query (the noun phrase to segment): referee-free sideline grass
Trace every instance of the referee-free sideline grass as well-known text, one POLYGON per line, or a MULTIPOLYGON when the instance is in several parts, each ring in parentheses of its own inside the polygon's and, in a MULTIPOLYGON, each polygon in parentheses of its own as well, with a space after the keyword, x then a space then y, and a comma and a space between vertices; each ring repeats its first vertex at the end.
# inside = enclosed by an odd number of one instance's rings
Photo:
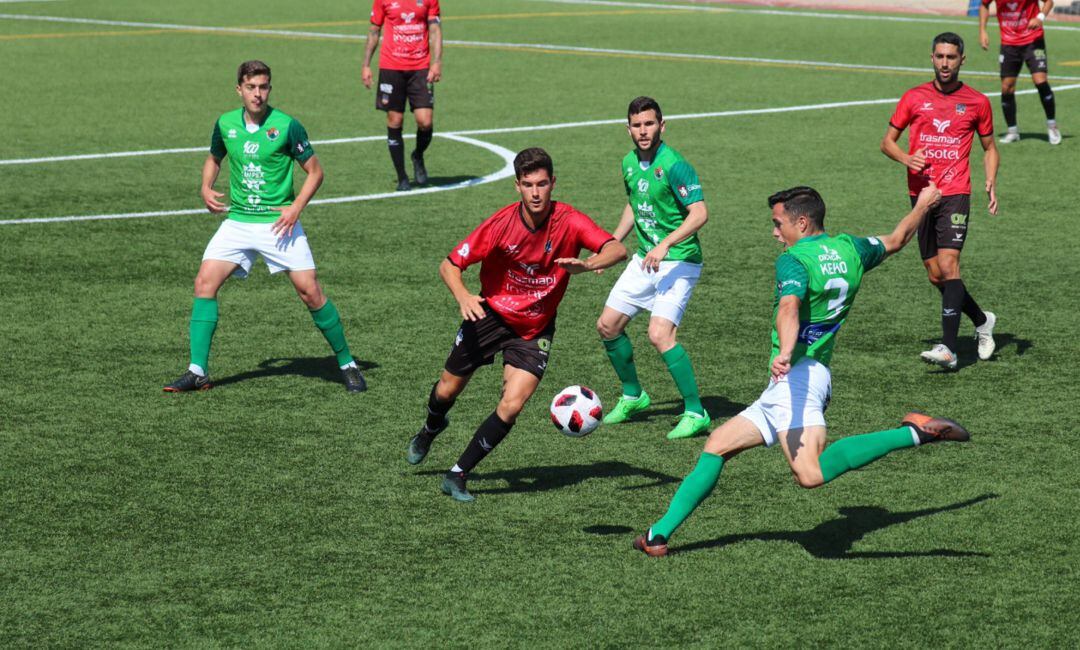
MULTIPOLYGON (((961 372, 944 374, 921 364, 917 355, 940 335, 938 293, 925 281, 915 244, 870 274, 838 342, 829 419, 831 437, 889 428, 910 408, 949 415, 973 431, 972 443, 903 450, 812 493, 795 488, 779 450, 751 450, 728 465, 714 494, 673 538, 674 556, 656 562, 631 550, 630 539, 657 518, 701 450, 702 440, 664 441, 682 404, 640 321, 630 327, 642 378, 655 403, 646 418, 574 441, 555 432, 545 412, 552 394, 567 384, 589 384, 611 406, 619 389, 593 327, 618 270, 574 278, 561 309, 549 372, 508 439, 474 472, 470 507, 440 495, 437 482, 497 400, 499 372, 479 370, 424 466, 406 466, 403 448, 422 420, 425 398, 453 341, 460 314, 435 272, 440 260, 476 223, 515 198, 510 179, 455 191, 310 207, 303 215, 325 290, 340 308, 351 345, 371 384, 365 395, 346 395, 327 347, 286 280, 257 265, 249 280, 226 283, 211 364, 217 387, 209 393, 167 396, 159 389, 185 367, 192 278, 219 219, 210 215, 1 225, 4 310, 0 413, 0 646, 477 646, 1076 646, 1078 513, 1074 251, 1080 93, 1052 75, 1065 142, 1049 148, 1037 98, 1019 97, 1022 142, 1002 149, 998 218, 976 190, 962 272, 976 300, 999 316, 995 359, 976 363, 970 322, 961 326, 961 372)), ((994 73, 997 56, 977 49, 974 21, 900 22, 734 11, 510 0, 444 2, 446 46, 444 80, 437 86, 436 132, 516 128, 473 138, 511 151, 543 145, 556 159, 557 195, 613 229, 625 201, 617 164, 631 145, 621 124, 522 128, 620 118, 634 95, 655 95, 669 116, 890 99, 928 79, 931 36, 952 28, 971 42, 967 70, 994 73), (925 68, 925 72, 819 66, 798 61, 925 68), (677 57, 662 53, 748 57, 770 62, 677 57)), ((4 4, 9 14, 99 19, 127 25, 0 19, 0 60, 4 61, 2 160, 207 146, 213 119, 238 105, 233 74, 239 61, 261 57, 274 68, 273 104, 301 119, 314 140, 383 135, 384 121, 358 79, 363 43, 331 36, 366 32, 366 8, 322 0, 294 4, 88 1, 4 4), (161 24, 289 31, 261 34, 166 28, 161 24)), ((716 424, 755 400, 766 381, 774 258, 766 195, 797 183, 816 186, 828 202, 830 232, 886 233, 908 208, 902 168, 877 152, 893 103, 670 120, 665 138, 697 167, 712 217, 702 234, 707 265, 680 332, 716 424)), ((202 152, 0 166, 1 220, 197 209, 202 152)), ((375 141, 315 146, 327 173, 321 199, 392 191, 385 144, 375 141)), ((428 169, 439 184, 494 173, 505 163, 485 148, 437 137, 428 154, 428 169)), ((1080 32, 1048 31, 1052 72, 1080 77, 1080 32)), ((993 93, 995 77, 968 75, 974 88, 993 93)), ((972 185, 982 184, 981 153, 975 148, 972 185)))

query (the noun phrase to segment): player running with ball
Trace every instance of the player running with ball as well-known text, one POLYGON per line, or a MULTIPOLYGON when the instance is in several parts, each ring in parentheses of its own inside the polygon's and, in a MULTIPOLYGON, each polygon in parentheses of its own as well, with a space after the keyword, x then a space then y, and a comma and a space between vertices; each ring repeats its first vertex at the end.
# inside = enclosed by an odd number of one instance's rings
POLYGON ((543 149, 533 148, 520 152, 514 160, 515 186, 521 200, 498 210, 457 245, 440 266, 440 275, 459 305, 463 320, 441 375, 429 394, 426 422, 410 441, 406 460, 413 465, 423 462, 434 439, 449 425, 448 413, 478 367, 492 364, 497 353, 503 354, 503 386, 497 407, 477 429, 462 455, 442 480, 442 491, 459 502, 474 501, 466 486, 467 474, 506 437, 515 421, 538 386, 547 367, 555 330, 556 311, 568 286, 569 275, 606 268, 626 259, 626 248, 584 214, 551 198, 555 182, 552 160, 543 149), (471 293, 462 280, 463 270, 480 262, 480 295, 471 293), (596 253, 586 261, 577 257, 582 247, 596 253))
POLYGON ((911 412, 903 418, 900 428, 847 437, 826 446, 827 433, 824 413, 831 396, 830 362, 837 332, 845 321, 865 274, 908 243, 931 206, 940 199, 940 193, 932 182, 921 191, 914 206, 890 234, 877 237, 831 236, 824 231, 825 204, 818 193, 809 187, 796 187, 770 196, 768 202, 772 210, 773 236, 787 248, 776 261, 775 320, 772 336, 769 385, 756 402, 712 432, 694 470, 681 483, 665 515, 634 541, 634 547, 651 556, 666 556, 671 535, 714 489, 725 462, 747 449, 779 442, 797 483, 806 488, 817 487, 899 449, 942 440, 967 441, 969 434, 955 422, 911 412))

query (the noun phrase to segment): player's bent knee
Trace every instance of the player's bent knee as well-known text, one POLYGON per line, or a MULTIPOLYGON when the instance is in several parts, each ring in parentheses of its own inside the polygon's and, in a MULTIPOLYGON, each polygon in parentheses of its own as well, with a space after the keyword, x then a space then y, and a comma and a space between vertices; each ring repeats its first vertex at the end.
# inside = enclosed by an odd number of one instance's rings
POLYGON ((797 484, 802 488, 811 489, 818 487, 824 484, 824 479, 820 468, 792 468, 793 476, 797 484))
POLYGON ((674 332, 663 330, 656 330, 650 329, 648 334, 650 342, 661 352, 665 352, 675 346, 675 337, 674 332))

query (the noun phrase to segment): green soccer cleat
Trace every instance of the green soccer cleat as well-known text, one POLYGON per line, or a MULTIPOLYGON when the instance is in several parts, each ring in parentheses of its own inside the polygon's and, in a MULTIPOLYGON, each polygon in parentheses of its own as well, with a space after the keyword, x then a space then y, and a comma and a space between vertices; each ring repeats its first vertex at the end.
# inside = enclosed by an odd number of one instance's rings
POLYGON ((457 501, 467 503, 475 501, 475 497, 468 492, 466 485, 466 476, 464 472, 458 473, 450 471, 444 477, 442 481, 441 488, 442 492, 457 501))
POLYGON ((641 395, 636 398, 621 397, 609 413, 604 416, 603 421, 604 424, 616 424, 624 422, 630 419, 633 415, 646 409, 650 406, 651 401, 647 393, 642 391, 641 395))
POLYGON ((707 413, 700 415, 689 411, 683 413, 674 429, 667 434, 667 439, 671 440, 694 437, 708 432, 710 424, 710 419, 707 413))

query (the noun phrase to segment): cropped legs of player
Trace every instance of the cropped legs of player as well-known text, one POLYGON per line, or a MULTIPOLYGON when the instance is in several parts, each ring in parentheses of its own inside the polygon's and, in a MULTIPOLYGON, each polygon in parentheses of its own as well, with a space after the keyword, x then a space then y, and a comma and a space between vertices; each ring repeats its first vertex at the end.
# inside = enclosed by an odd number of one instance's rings
POLYGON ((461 456, 442 479, 441 490, 459 502, 474 501, 466 486, 468 474, 506 437, 546 372, 554 336, 556 312, 572 274, 601 270, 626 259, 626 249, 621 243, 572 206, 550 199, 555 182, 552 160, 542 148, 522 150, 514 160, 515 186, 521 200, 497 211, 460 242, 440 265, 440 275, 457 302, 463 319, 440 377, 429 393, 425 423, 408 444, 406 461, 417 465, 427 457, 434 439, 449 426, 448 413, 478 367, 492 364, 499 353, 503 357, 503 386, 496 409, 480 424, 461 456), (480 295, 472 294, 463 282, 463 270, 480 262, 480 295), (587 261, 578 258, 581 248, 595 253, 587 261))
POLYGON ((694 469, 679 486, 664 516, 633 541, 633 547, 653 557, 666 556, 672 534, 715 488, 725 463, 746 449, 779 442, 797 484, 805 488, 818 487, 896 450, 944 440, 967 441, 970 434, 956 422, 913 412, 903 417, 900 427, 843 438, 828 446, 824 413, 831 396, 831 372, 829 366, 836 337, 859 290, 864 274, 908 243, 929 207, 941 196, 932 183, 922 190, 912 211, 901 220, 891 234, 878 237, 829 236, 824 229, 825 205, 817 191, 802 186, 771 195, 773 234, 787 248, 777 261, 769 384, 756 402, 712 432, 694 469))
POLYGON ((933 81, 908 90, 897 105, 881 144, 882 153, 907 167, 908 190, 913 205, 921 189, 931 182, 937 183, 944 197, 931 211, 918 230, 920 253, 930 281, 941 293, 942 342, 921 353, 924 361, 952 371, 958 367, 956 351, 961 315, 966 314, 974 323, 979 359, 991 358, 995 348, 993 334, 996 318, 993 313, 983 311, 969 292, 960 274, 960 254, 968 234, 971 189, 970 164, 972 143, 977 135, 984 152, 985 188, 989 214, 997 214, 996 178, 1000 159, 994 140, 992 113, 987 97, 962 83, 958 77, 964 60, 964 41, 955 33, 942 33, 933 40, 931 58, 935 76, 933 81), (907 152, 900 148, 898 141, 904 129, 909 129, 907 152))
POLYGON ((370 90, 373 82, 371 60, 379 44, 384 25, 389 27, 389 35, 380 51, 378 85, 375 102, 376 109, 386 112, 388 149, 397 177, 397 191, 407 191, 412 188, 406 169, 403 129, 404 113, 407 100, 416 121, 416 145, 410 156, 415 184, 425 185, 429 181, 424 155, 433 137, 434 86, 441 78, 442 41, 439 0, 374 0, 371 15, 371 24, 366 42, 361 81, 370 90))
POLYGON ((268 105, 271 75, 269 67, 259 61, 247 61, 239 67, 237 89, 244 107, 220 116, 214 127, 210 152, 203 166, 201 195, 210 213, 229 215, 208 244, 195 281, 193 306, 190 322, 190 362, 188 370, 175 381, 163 387, 167 393, 210 389, 209 355, 218 320, 218 291, 230 276, 246 277, 259 254, 264 258, 271 273, 285 271, 315 322, 334 352, 348 392, 362 392, 367 385, 347 345, 339 313, 318 282, 313 257, 299 216, 322 183, 324 173, 303 126, 295 119, 268 105), (226 155, 230 161, 230 205, 219 202, 223 195, 212 189, 226 155), (293 194, 293 161, 302 167, 307 175, 299 194, 293 194))
MULTIPOLYGON (((1048 81, 1048 62, 1043 24, 1054 7, 1054 0, 1045 0, 1040 4, 1039 0, 1011 0, 997 3, 997 14, 1001 35, 1001 44, 999 57, 1001 81, 1001 105, 1008 131, 999 141, 1006 144, 1020 141, 1020 135, 1017 122, 1016 83, 1021 67, 1026 64, 1045 113, 1046 118, 1048 142, 1052 145, 1061 144, 1062 137, 1056 121, 1056 110, 1055 97, 1048 81)), ((979 13, 979 35, 981 47, 985 50, 989 48, 989 37, 986 29, 989 16, 989 5, 995 0, 982 0, 979 13)))
POLYGON ((659 103, 648 97, 638 97, 629 104, 627 128, 635 148, 622 159, 622 170, 628 200, 614 235, 621 241, 633 230, 637 233, 638 249, 612 289, 597 324, 597 329, 609 359, 622 385, 622 397, 604 418, 606 424, 622 423, 649 407, 651 399, 641 386, 636 369, 632 343, 624 331, 630 321, 642 311, 650 311, 648 338, 663 359, 683 399, 684 411, 668 439, 691 437, 708 431, 710 419, 702 404, 689 354, 677 340, 677 330, 702 270, 702 252, 697 232, 709 219, 696 171, 681 155, 661 140, 665 125, 659 103))

